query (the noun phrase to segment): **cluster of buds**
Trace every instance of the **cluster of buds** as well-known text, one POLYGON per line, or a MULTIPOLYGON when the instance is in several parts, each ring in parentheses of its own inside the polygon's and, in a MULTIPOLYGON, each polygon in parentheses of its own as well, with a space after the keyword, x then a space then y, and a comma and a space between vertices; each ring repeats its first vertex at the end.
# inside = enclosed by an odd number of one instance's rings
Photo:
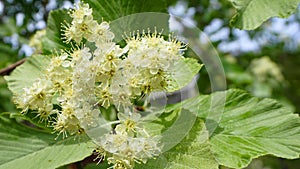
POLYGON ((126 38, 126 46, 122 48, 117 43, 113 42, 114 34, 110 29, 108 22, 102 21, 100 24, 93 18, 92 11, 88 4, 79 3, 76 9, 70 10, 69 14, 72 18, 72 22, 63 24, 63 40, 67 43, 72 43, 73 49, 69 51, 63 51, 52 57, 44 75, 39 78, 31 87, 25 88, 22 96, 15 99, 17 104, 25 113, 29 110, 36 112, 42 121, 46 121, 56 132, 64 137, 68 135, 80 134, 92 128, 96 127, 99 123, 99 119, 103 119, 101 110, 108 109, 112 107, 117 110, 117 117, 114 121, 114 126, 109 133, 103 135, 95 141, 99 147, 96 151, 101 159, 106 158, 108 162, 112 164, 115 169, 126 169, 133 168, 135 162, 144 163, 149 159, 159 155, 161 148, 158 137, 149 135, 143 125, 143 117, 138 111, 134 111, 134 100, 141 100, 147 95, 155 91, 165 91, 169 92, 174 90, 173 84, 174 80, 170 67, 183 59, 183 52, 186 46, 180 42, 170 37, 167 41, 160 33, 142 32, 126 38))

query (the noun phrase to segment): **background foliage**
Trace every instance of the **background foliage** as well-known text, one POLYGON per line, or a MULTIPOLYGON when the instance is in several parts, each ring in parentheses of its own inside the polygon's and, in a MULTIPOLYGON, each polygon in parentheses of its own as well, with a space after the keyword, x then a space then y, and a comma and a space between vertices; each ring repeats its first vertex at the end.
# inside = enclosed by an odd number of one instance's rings
MULTIPOLYGON (((300 55, 299 41, 287 34, 285 29, 277 31, 270 28, 280 21, 282 27, 292 29, 299 30, 300 16, 298 12, 284 20, 272 19, 266 22, 256 30, 248 31, 241 31, 229 26, 230 23, 240 28, 256 28, 258 24, 248 25, 244 26, 241 22, 239 18, 244 16, 241 14, 235 14, 235 10, 230 1, 226 0, 182 0, 180 1, 160 1, 156 5, 144 5, 144 7, 150 6, 154 10, 163 4, 169 6, 169 11, 174 14, 190 20, 210 36, 214 46, 220 50, 218 51, 224 66, 228 85, 232 87, 246 89, 253 94, 260 97, 267 97, 274 98, 289 106, 293 110, 300 113, 300 91, 299 84, 300 71, 298 68, 300 61, 299 53, 300 55), (266 80, 257 84, 258 78, 253 73, 251 64, 253 60, 267 56, 275 63, 282 72, 284 80, 275 82, 271 80, 266 80), (244 42, 249 48, 240 47, 236 44, 244 42), (230 20, 234 15, 234 19, 231 23, 230 20), (241 41, 244 37, 247 41, 241 41)), ((1 1, 2 7, 0 11, 0 69, 5 67, 29 55, 31 51, 28 46, 28 40, 36 31, 45 27, 47 17, 50 10, 69 6, 74 2, 70 1, 52 1, 42 0, 44 1, 30 0, 26 1, 11 0, 9 1, 1 1)), ((299 160, 285 160, 269 156, 261 158, 252 162, 248 168, 259 169, 293 169, 299 166, 299 160)), ((0 112, 17 112, 11 101, 11 94, 7 89, 6 81, 0 76, 0 112)), ((205 69, 203 69, 199 81, 199 89, 201 93, 210 93, 210 85, 205 69)), ((53 145, 45 133, 45 137, 36 140, 41 146, 45 144, 53 145)), ((241 0, 234 4, 239 10, 246 11, 241 0)), ((7 114, 0 118, 8 123, 7 114)), ((294 6, 288 8, 288 14, 294 10, 294 6)), ((263 17, 260 22, 265 21, 267 17, 263 17)), ((260 3, 267 3, 271 1, 265 0, 260 3)), ((92 164, 85 167, 88 168, 93 168, 92 164)), ((102 1, 105 4, 109 5, 108 1, 102 1)), ((292 36, 299 37, 299 33, 292 36)), ((120 13, 125 16, 128 13, 120 13)), ((136 12, 143 9, 139 8, 136 12)), ((298 1, 292 1, 297 4, 298 1)), ((114 18, 118 16, 110 16, 114 18)))

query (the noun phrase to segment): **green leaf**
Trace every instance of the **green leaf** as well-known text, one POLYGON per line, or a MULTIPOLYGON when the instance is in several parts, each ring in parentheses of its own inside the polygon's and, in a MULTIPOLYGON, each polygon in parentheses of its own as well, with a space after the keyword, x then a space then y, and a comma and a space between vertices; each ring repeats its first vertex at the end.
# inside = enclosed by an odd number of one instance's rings
POLYGON ((49 63, 50 59, 48 56, 37 55, 33 55, 26 60, 27 61, 20 66, 19 66, 12 72, 10 76, 6 76, 4 77, 8 84, 8 88, 12 91, 14 95, 18 96, 22 95, 23 91, 23 88, 30 87, 38 78, 42 76, 43 72, 47 67, 49 63))
POLYGON ((47 22, 46 34, 45 38, 41 39, 42 42, 43 54, 51 54, 54 52, 60 52, 60 50, 69 49, 71 48, 71 45, 64 43, 62 39, 62 32, 63 34, 62 28, 62 24, 70 23, 71 22, 71 18, 68 14, 67 10, 54 10, 49 13, 49 16, 47 22))
POLYGON ((14 105, 11 101, 11 95, 12 95, 8 88, 7 89, 7 84, 4 78, 2 77, 0 77, 0 98, 1 102, 0 107, 0 112, 4 112, 8 111, 11 112, 15 112, 16 110, 14 105))
POLYGON ((86 139, 80 141, 76 140, 72 137, 62 140, 56 141, 54 140, 55 136, 50 133, 46 133, 33 128, 30 128, 24 125, 17 123, 15 120, 7 118, 3 113, 0 117, 0 148, 0 169, 13 169, 17 168, 28 169, 36 168, 51 169, 56 168, 63 165, 82 160, 83 159, 91 154, 93 144, 86 139))
POLYGON ((150 1, 144 0, 114 0, 116 1, 104 0, 100 1, 96 0, 87 1, 93 9, 93 13, 94 17, 99 19, 102 18, 107 21, 111 21, 111 28, 115 35, 115 39, 118 43, 123 37, 125 32, 127 33, 135 31, 140 30, 140 31, 150 29, 153 31, 155 27, 159 31, 164 30, 164 33, 168 32, 168 26, 169 16, 166 12, 168 7, 172 4, 176 2, 175 0, 154 0, 150 1))
POLYGON ((256 28, 271 17, 278 17, 285 18, 289 16, 293 13, 294 13, 297 7, 300 2, 300 0, 229 0, 237 10, 237 11, 235 15, 231 20, 231 25, 240 29, 251 30, 256 28))
MULTIPOLYGON (((195 169, 218 169, 218 164, 214 158, 212 151, 210 149, 210 145, 208 141, 208 133, 206 129, 203 121, 199 118, 197 118, 190 131, 185 131, 186 135, 181 142, 171 149, 165 152, 156 159, 150 160, 145 164, 138 165, 136 168, 139 169, 150 169, 154 168, 159 169, 180 169, 184 168, 195 169)), ((173 136, 173 140, 177 140, 176 135, 173 131, 173 136)), ((177 128, 178 134, 183 129, 177 128)), ((193 114, 190 112, 184 110, 184 114, 188 113, 193 114)), ((162 123, 165 124, 167 123, 162 123)))
POLYGON ((20 32, 20 28, 17 24, 15 19, 12 18, 14 17, 11 17, 7 19, 4 21, 5 22, 1 24, 0 31, 0 37, 10 36, 17 32, 20 32))
POLYGON ((191 82, 193 78, 197 75, 201 68, 202 68, 203 64, 199 64, 196 59, 190 58, 184 58, 183 60, 179 60, 178 62, 173 65, 171 65, 169 72, 172 72, 172 77, 174 80, 174 81, 171 85, 172 88, 170 88, 169 87, 168 92, 172 92, 180 89, 184 87, 191 82))
MULTIPOLYGON (((297 115, 292 113, 289 109, 284 107, 277 102, 271 99, 259 99, 248 94, 241 90, 229 90, 225 92, 217 92, 211 95, 204 95, 184 101, 182 104, 173 105, 168 108, 168 111, 182 107, 188 109, 192 112, 195 112, 204 119, 209 116, 209 108, 212 104, 217 105, 212 98, 221 98, 226 96, 226 101, 223 114, 217 128, 212 134, 210 140, 212 147, 212 149, 219 164, 222 165, 233 168, 241 168, 245 167, 250 163, 252 159, 265 155, 273 155, 278 157, 292 159, 299 158, 300 150, 300 119, 297 115)), ((205 122, 209 122, 208 118, 205 122)))
POLYGON ((247 166, 253 158, 269 154, 278 157, 292 159, 299 158, 300 150, 300 120, 298 115, 292 113, 289 109, 284 107, 272 99, 260 99, 253 97, 242 91, 238 90, 231 90, 226 93, 226 99, 227 98, 224 112, 221 120, 219 124, 219 133, 217 133, 211 138, 212 148, 217 155, 216 156, 220 164, 235 168, 241 168, 247 166))
POLYGON ((173 0, 154 0, 150 1, 144 0, 117 0, 113 1, 107 0, 90 0, 86 2, 93 8, 93 15, 98 18, 103 18, 108 21, 112 21, 121 17, 126 16, 132 14, 146 12, 167 12, 167 7, 177 1, 173 0))

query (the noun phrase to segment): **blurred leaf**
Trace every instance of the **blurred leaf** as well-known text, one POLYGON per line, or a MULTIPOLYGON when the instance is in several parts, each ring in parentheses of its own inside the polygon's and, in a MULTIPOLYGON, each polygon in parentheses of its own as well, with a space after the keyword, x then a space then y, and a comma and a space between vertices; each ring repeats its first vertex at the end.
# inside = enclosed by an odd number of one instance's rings
POLYGON ((272 17, 278 17, 285 18, 289 16, 293 13, 295 12, 297 7, 300 2, 300 0, 229 0, 237 10, 236 14, 234 16, 231 20, 231 25, 240 29, 249 30, 255 29, 268 19, 272 17))
POLYGON ((235 87, 239 87, 244 85, 251 84, 253 81, 253 79, 249 73, 243 69, 243 67, 239 65, 234 57, 235 56, 228 55, 226 56, 221 58, 221 59, 224 69, 226 77, 232 84, 235 87))
POLYGON ((36 168, 51 169, 83 159, 91 154, 93 144, 86 139, 80 141, 76 140, 72 137, 62 140, 54 140, 54 135, 50 133, 46 133, 33 128, 28 127, 18 123, 14 119, 9 119, 6 115, 2 114, 0 117, 0 141, 1 145, 0 154, 2 154, 0 157, 0 169, 11 169, 15 168, 30 169, 36 168))
POLYGON ((20 28, 16 25, 16 23, 15 19, 11 18, 10 17, 7 21, 2 24, 1 23, 0 30, 0 37, 9 36, 13 35, 13 34, 18 32, 20 28))
POLYGON ((6 44, 0 42, 0 56, 1 60, 0 65, 0 69, 4 68, 15 62, 19 59, 17 56, 18 55, 18 51, 14 50, 10 45, 6 44))

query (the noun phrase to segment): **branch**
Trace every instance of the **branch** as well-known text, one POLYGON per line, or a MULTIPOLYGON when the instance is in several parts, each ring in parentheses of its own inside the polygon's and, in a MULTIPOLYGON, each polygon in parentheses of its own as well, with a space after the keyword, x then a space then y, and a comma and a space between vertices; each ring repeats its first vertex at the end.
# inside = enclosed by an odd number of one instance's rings
POLYGON ((27 58, 25 58, 21 60, 15 63, 14 63, 11 65, 5 68, 1 69, 0 70, 0 76, 3 76, 8 75, 18 66, 24 63, 26 59, 27 58))

